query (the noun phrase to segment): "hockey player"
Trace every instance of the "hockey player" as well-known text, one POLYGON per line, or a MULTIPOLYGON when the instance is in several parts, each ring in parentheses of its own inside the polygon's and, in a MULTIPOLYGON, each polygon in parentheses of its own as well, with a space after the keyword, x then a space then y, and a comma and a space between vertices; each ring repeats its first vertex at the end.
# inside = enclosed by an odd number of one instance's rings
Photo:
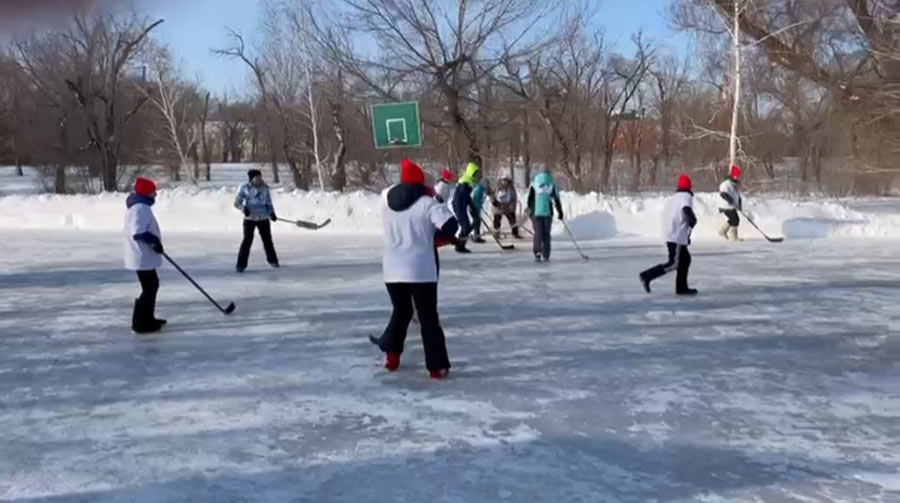
POLYGON ((134 191, 127 197, 124 229, 125 235, 125 247, 124 264, 126 269, 136 271, 142 289, 140 297, 135 301, 132 319, 132 331, 140 334, 158 332, 167 321, 155 318, 155 307, 159 281, 156 269, 162 265, 162 254, 164 250, 162 245, 160 228, 151 209, 155 201, 157 187, 153 181, 145 178, 137 178, 134 185, 134 191))
POLYGON ((688 250, 692 230, 698 222, 693 210, 692 180, 685 174, 680 174, 677 184, 677 191, 674 197, 668 203, 664 217, 664 223, 668 252, 668 261, 664 264, 660 264, 640 273, 640 281, 646 292, 650 293, 650 283, 655 279, 664 275, 674 269, 677 269, 676 284, 676 294, 681 295, 696 295, 699 291, 688 287, 688 273, 691 262, 691 256, 688 250))
POLYGON ((477 164, 470 162, 467 166, 465 173, 460 179, 455 191, 453 195, 452 208, 458 222, 459 228, 459 233, 458 240, 455 246, 455 250, 460 253, 471 253, 466 247, 466 242, 473 229, 469 214, 473 206, 472 193, 475 185, 481 180, 482 174, 477 164))
POLYGON ((244 216, 243 227, 243 238, 239 251, 236 267, 237 272, 241 273, 246 269, 255 231, 258 229, 269 265, 274 268, 279 267, 279 262, 272 239, 270 219, 273 223, 277 220, 268 186, 263 181, 261 171, 252 168, 248 173, 249 182, 240 188, 234 202, 235 208, 242 211, 244 216))
POLYGON ((453 174, 450 170, 445 168, 442 173, 441 179, 434 188, 436 195, 436 197, 440 203, 445 204, 450 202, 453 189, 452 183, 454 178, 453 174))
POLYGON ((493 228, 496 233, 500 231, 502 219, 505 215, 512 229, 512 234, 516 239, 520 239, 519 230, 516 217, 516 211, 518 203, 517 194, 511 178, 508 176, 503 176, 500 180, 497 190, 491 199, 493 215, 493 228))
POLYGON ((473 231, 473 236, 472 241, 476 243, 484 243, 485 241, 482 237, 482 223, 483 221, 482 214, 484 203, 490 190, 487 180, 479 180, 476 184, 472 192, 472 200, 471 215, 473 231))
POLYGON ((740 183, 741 171, 738 166, 732 165, 730 172, 730 176, 719 185, 720 199, 719 211, 725 216, 726 220, 720 230, 719 235, 726 239, 737 241, 739 240, 738 228, 740 223, 739 213, 742 209, 742 198, 740 192, 740 183))
POLYGON ((438 274, 435 252, 436 239, 444 239, 454 236, 458 228, 457 221, 447 207, 438 202, 424 185, 425 175, 418 166, 404 159, 401 170, 401 183, 386 191, 383 213, 384 248, 383 263, 384 280, 394 309, 389 322, 381 338, 370 338, 386 355, 385 368, 391 371, 398 369, 414 307, 420 322, 427 369, 432 379, 440 379, 447 376, 451 367, 437 310, 438 274))
POLYGON ((553 179, 549 172, 541 172, 536 175, 533 182, 528 191, 526 212, 532 220, 534 233, 533 250, 536 262, 549 261, 551 252, 551 235, 553 212, 552 204, 555 204, 558 217, 561 222, 564 218, 561 201, 553 179))

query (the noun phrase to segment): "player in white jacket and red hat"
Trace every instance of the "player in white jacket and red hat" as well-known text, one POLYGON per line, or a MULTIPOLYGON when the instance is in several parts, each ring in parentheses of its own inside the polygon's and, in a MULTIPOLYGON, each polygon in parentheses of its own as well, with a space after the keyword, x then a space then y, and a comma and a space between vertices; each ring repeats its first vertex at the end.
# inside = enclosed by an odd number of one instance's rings
POLYGON ((380 338, 371 338, 386 355, 385 367, 392 371, 398 369, 414 307, 419 319, 425 354, 426 366, 432 378, 439 379, 447 376, 451 367, 437 310, 438 270, 435 247, 437 238, 453 238, 458 228, 457 221, 447 206, 436 199, 434 191, 425 185, 425 173, 412 162, 404 159, 401 169, 401 182, 385 192, 383 214, 384 254, 383 259, 383 275, 393 308, 389 323, 380 338))
POLYGON ((739 167, 732 165, 729 175, 719 186, 720 198, 719 210, 726 219, 719 231, 721 237, 735 241, 739 241, 739 236, 738 229, 740 222, 739 213, 742 209, 743 200, 740 191, 740 185, 741 171, 739 167))
POLYGON ((155 318, 155 307, 159 281, 156 269, 161 266, 163 249, 159 225, 151 209, 155 201, 156 193, 156 184, 147 178, 137 178, 134 185, 134 192, 127 197, 124 231, 125 245, 124 265, 126 269, 136 271, 142 290, 141 295, 135 302, 132 320, 132 330, 137 333, 149 333, 159 331, 167 321, 155 318))
POLYGON ((650 294, 650 282, 673 270, 677 270, 676 281, 676 293, 680 295, 697 295, 697 290, 688 287, 688 273, 691 262, 691 256, 688 249, 691 239, 692 230, 698 222, 693 210, 692 180, 685 174, 681 174, 678 179, 677 192, 667 205, 664 217, 664 227, 668 251, 668 262, 653 267, 640 273, 640 281, 646 291, 650 294))

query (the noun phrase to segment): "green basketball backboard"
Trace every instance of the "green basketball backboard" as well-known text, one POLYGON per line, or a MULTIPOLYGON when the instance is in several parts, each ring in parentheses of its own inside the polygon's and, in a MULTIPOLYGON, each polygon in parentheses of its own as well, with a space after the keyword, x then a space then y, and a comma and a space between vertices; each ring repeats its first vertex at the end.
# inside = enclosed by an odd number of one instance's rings
POLYGON ((371 112, 375 145, 377 149, 420 147, 422 143, 418 106, 418 102, 408 102, 404 103, 395 103, 372 105, 371 112))

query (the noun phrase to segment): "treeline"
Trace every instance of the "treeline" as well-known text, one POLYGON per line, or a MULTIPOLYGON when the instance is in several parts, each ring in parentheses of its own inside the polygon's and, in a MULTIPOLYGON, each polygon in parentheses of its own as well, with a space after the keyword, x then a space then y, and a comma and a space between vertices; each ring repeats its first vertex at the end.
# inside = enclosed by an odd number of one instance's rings
POLYGON ((268 164, 269 177, 305 188, 344 190, 384 185, 386 167, 408 154, 434 170, 445 165, 458 170, 470 159, 480 163, 489 174, 510 173, 521 180, 547 165, 566 186, 577 191, 633 191, 668 187, 677 171, 691 171, 700 186, 711 186, 727 167, 735 79, 740 78, 738 159, 759 189, 817 191, 840 194, 886 192, 897 177, 900 61, 897 2, 842 0, 672 0, 671 22, 694 35, 695 49, 680 55, 642 32, 615 44, 596 26, 616 21, 596 18, 588 1, 574 9, 571 3, 542 0, 340 0, 336 2, 266 1, 258 45, 248 45, 239 33, 229 32, 229 43, 210 50, 241 63, 252 85, 246 96, 213 96, 175 64, 178 57, 155 36, 160 20, 118 13, 75 16, 66 28, 42 31, 7 43, 0 55, 0 164, 36 166, 44 175, 48 189, 60 193, 122 189, 142 168, 165 166, 173 180, 209 180, 213 162, 256 162, 268 164), (369 104, 394 101, 419 101, 425 145, 421 150, 376 150, 373 145, 369 104), (734 74, 729 26, 737 12, 743 56, 742 73, 734 74))

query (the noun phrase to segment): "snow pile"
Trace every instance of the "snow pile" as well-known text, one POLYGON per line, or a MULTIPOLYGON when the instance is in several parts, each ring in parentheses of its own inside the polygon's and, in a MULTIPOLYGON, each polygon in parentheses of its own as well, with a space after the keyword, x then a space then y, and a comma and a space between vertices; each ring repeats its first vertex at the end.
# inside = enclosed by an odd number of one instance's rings
MULTIPOLYGON (((900 237, 900 200, 882 199, 862 199, 844 203, 825 201, 801 202, 780 198, 749 196, 745 209, 753 220, 769 235, 801 239, 837 237, 900 237)), ((658 238, 662 235, 663 217, 670 195, 611 196, 593 193, 585 195, 564 192, 562 199, 565 213, 570 220, 570 228, 577 238, 586 240, 619 236, 658 238)), ((695 240, 718 239, 717 232, 724 220, 718 210, 719 196, 715 193, 698 193, 695 198, 695 212, 700 220, 693 236, 695 240)), ((755 238, 759 235, 746 223, 742 227, 743 237, 755 238)), ((563 229, 557 228, 555 233, 562 234, 563 229)))
MULTIPOLYGON (((116 231, 122 229, 126 194, 103 193, 96 195, 33 195, 0 197, 0 228, 13 229, 28 229, 116 231)), ((370 193, 358 192, 344 194, 294 191, 273 188, 272 195, 276 211, 280 218, 298 219, 319 222, 331 217, 333 224, 319 232, 377 234, 381 230, 379 196, 370 193)), ((154 211, 164 232, 241 232, 243 216, 233 205, 237 187, 203 190, 180 187, 172 190, 160 189, 154 211)))
MULTIPOLYGON (((604 211, 594 211, 573 217, 569 217, 567 224, 571 232, 579 239, 586 240, 607 239, 612 238, 618 235, 618 231, 616 219, 611 213, 604 211)), ((559 228, 556 232, 561 232, 559 228)))
MULTIPOLYGON (((746 209, 759 226, 770 235, 799 239, 839 237, 900 237, 900 201, 888 199, 861 199, 843 203, 824 201, 800 202, 779 198, 749 198, 746 209)), ((24 194, 0 196, 0 229, 23 229, 120 231, 126 194, 69 195, 68 196, 24 194)), ((606 239, 623 236, 657 239, 661 237, 664 211, 669 198, 668 194, 628 196, 564 193, 562 199, 570 230, 581 240, 606 239)), ((319 222, 331 217, 333 223, 319 233, 378 235, 381 229, 380 215, 382 202, 379 194, 360 191, 345 194, 298 191, 276 186, 272 190, 273 200, 279 217, 319 222)), ((237 185, 212 188, 183 186, 161 190, 154 210, 165 232, 239 232, 242 225, 241 214, 232 206, 237 185)), ((718 194, 704 193, 696 196, 695 210, 700 221, 694 233, 694 240, 716 239, 722 218, 717 209, 718 194)), ((741 229, 745 238, 757 238, 758 234, 747 224, 741 229)), ((561 235, 564 231, 561 225, 555 225, 554 232, 561 235)))

